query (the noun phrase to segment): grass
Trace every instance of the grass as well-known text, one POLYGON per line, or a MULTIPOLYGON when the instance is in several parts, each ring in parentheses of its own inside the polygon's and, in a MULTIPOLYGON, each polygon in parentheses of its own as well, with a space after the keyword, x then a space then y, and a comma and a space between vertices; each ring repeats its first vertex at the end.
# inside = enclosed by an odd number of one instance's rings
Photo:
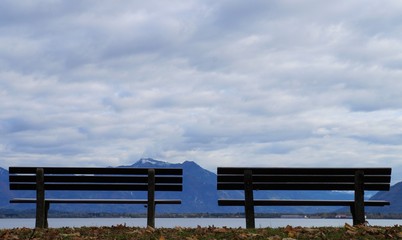
POLYGON ((108 227, 96 227, 62 228, 36 229, 25 228, 0 229, 0 239, 8 240, 29 239, 70 240, 93 239, 130 240, 128 239, 143 240, 207 240, 215 239, 219 240, 254 239, 274 240, 293 239, 337 239, 341 240, 350 239, 365 239, 369 240, 390 239, 402 239, 402 226, 385 227, 367 226, 351 226, 347 224, 343 227, 329 227, 307 228, 288 226, 284 228, 260 228, 256 229, 207 227, 187 228, 175 227, 177 228, 148 228, 128 227, 124 225, 120 225, 108 227))

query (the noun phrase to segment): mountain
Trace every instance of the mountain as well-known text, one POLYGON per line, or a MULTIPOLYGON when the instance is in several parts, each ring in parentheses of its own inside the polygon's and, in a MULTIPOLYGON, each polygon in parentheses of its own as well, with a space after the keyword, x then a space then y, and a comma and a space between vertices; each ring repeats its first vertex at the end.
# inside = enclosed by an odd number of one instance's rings
MULTIPOLYGON (((188 161, 178 164, 173 164, 148 158, 142 159, 130 166, 121 166, 126 167, 148 168, 152 167, 163 168, 183 168, 183 191, 174 195, 182 200, 182 205, 173 205, 170 207, 173 212, 194 213, 214 213, 233 212, 234 209, 223 209, 217 205, 218 193, 216 189, 217 175, 201 167, 193 161, 188 161)), ((230 197, 241 197, 239 193, 231 193, 230 197)), ((160 193, 161 198, 165 195, 169 193, 160 193)))
MULTIPOLYGON (((234 198, 239 199, 243 198, 243 192, 239 191, 217 191, 216 186, 217 178, 216 174, 205 169, 194 162, 190 161, 175 164, 156 160, 149 158, 143 158, 131 165, 127 166, 117 166, 121 167, 146 168, 152 167, 157 168, 183 168, 183 192, 156 192, 156 198, 167 198, 182 199, 182 205, 161 205, 157 206, 157 213, 229 213, 244 212, 243 207, 221 207, 217 205, 217 198, 234 198)), ((349 192, 327 191, 255 191, 255 198, 288 199, 353 199, 353 193, 349 192)), ((140 205, 132 205, 116 204, 112 205, 102 204, 52 204, 51 210, 78 212, 113 212, 136 213, 145 213, 147 209, 140 205)), ((146 198, 146 192, 126 192, 128 191, 114 192, 106 191, 100 192, 88 191, 90 192, 76 191, 49 191, 46 197, 53 198, 146 198)), ((4 208, 17 210, 20 209, 35 208, 34 204, 9 204, 9 199, 13 197, 32 197, 36 194, 32 191, 9 191, 8 171, 0 168, 0 209, 4 208)), ((255 212, 282 213, 301 213, 324 212, 335 211, 340 207, 257 207, 255 212)), ((402 213, 402 205, 400 211, 402 213)))
POLYGON ((2 168, 0 168, 0 207, 5 206, 8 204, 8 198, 9 200, 12 196, 10 195, 12 194, 9 190, 9 184, 8 175, 8 171, 2 168))
POLYGON ((379 208, 381 207, 373 207, 369 209, 369 211, 387 213, 402 213, 402 203, 401 199, 402 195, 402 182, 400 182, 396 184, 392 186, 391 185, 390 191, 382 191, 377 193, 369 199, 376 200, 385 200, 390 202, 391 204, 392 205, 379 208))
POLYGON ((213 173, 202 168, 194 162, 186 161, 180 164, 171 164, 151 159, 142 159, 131 166, 132 167, 150 167, 154 166, 176 168, 183 168, 183 192, 179 193, 178 196, 182 201, 182 206, 175 206, 176 211, 185 212, 196 212, 200 213, 215 212, 219 212, 217 201, 218 197, 218 193, 216 190, 216 175, 213 173))
MULTIPOLYGON (((242 199, 244 195, 241 191, 216 191, 217 179, 216 174, 204 169, 192 161, 188 161, 178 164, 173 164, 148 158, 142 159, 130 166, 121 166, 124 167, 162 167, 183 168, 183 192, 178 194, 182 200, 182 206, 172 206, 170 210, 174 212, 195 213, 229 213, 244 212, 243 207, 220 207, 217 203, 218 198, 227 198, 242 199)), ((254 198, 289 199, 352 199, 353 195, 345 192, 317 191, 257 191, 254 198)), ((277 212, 288 213, 301 213, 322 212, 335 211, 340 207, 256 207, 256 212, 264 212, 273 213, 277 212)))

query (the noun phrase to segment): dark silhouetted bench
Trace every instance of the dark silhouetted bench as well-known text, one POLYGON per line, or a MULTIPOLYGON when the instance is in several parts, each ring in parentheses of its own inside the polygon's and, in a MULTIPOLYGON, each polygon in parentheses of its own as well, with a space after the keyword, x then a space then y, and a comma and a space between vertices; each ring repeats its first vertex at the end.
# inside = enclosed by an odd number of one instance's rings
POLYGON ((36 198, 15 198, 10 200, 10 203, 36 203, 36 228, 45 228, 48 226, 47 217, 50 204, 62 203, 77 204, 145 204, 147 207, 147 226, 155 227, 155 204, 181 204, 181 200, 175 199, 155 199, 155 191, 182 191, 182 169, 174 168, 159 168, 155 169, 139 168, 89 168, 73 167, 69 168, 61 167, 9 167, 10 190, 32 190, 36 191, 36 198), (147 199, 69 199, 46 198, 45 193, 46 192, 55 190, 76 191, 146 191, 148 194, 147 199))
POLYGON ((377 191, 388 191, 390 188, 391 172, 391 168, 245 168, 219 167, 217 170, 217 190, 240 190, 244 191, 245 199, 218 199, 218 206, 245 206, 246 228, 255 228, 254 206, 348 206, 351 210, 354 225, 365 223, 365 206, 383 206, 391 204, 387 201, 375 200, 364 200, 364 190, 377 191), (253 194, 253 190, 291 190, 300 191, 305 190, 354 191, 354 200, 311 200, 289 199, 254 199, 253 194))

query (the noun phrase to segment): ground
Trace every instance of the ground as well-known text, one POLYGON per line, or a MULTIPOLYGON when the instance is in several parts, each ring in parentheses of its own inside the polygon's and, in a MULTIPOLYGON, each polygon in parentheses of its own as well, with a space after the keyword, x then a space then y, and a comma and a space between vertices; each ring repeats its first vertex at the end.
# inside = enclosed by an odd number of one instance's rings
POLYGON ((69 228, 33 229, 28 228, 0 229, 0 239, 8 240, 29 239, 35 240, 42 239, 56 240, 57 239, 67 239, 75 240, 88 239, 104 239, 123 240, 127 239, 140 240, 176 240, 195 240, 226 239, 230 240, 243 239, 285 240, 298 239, 337 239, 341 240, 350 239, 371 239, 375 240, 384 239, 402 239, 402 226, 381 227, 371 226, 353 226, 347 224, 340 228, 331 227, 309 228, 296 227, 288 226, 284 228, 261 228, 255 229, 233 228, 200 227, 194 228, 149 228, 128 227, 124 225, 120 225, 108 227, 91 227, 69 228))

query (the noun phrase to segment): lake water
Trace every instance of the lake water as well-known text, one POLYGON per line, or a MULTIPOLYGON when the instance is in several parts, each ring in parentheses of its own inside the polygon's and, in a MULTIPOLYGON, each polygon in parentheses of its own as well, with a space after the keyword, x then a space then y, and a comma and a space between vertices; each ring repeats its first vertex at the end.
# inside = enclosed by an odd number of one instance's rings
MULTIPOLYGON (((125 225, 131 227, 146 227, 146 218, 49 218, 49 227, 53 228, 66 227, 98 226, 108 226, 125 225)), ((157 228, 173 228, 177 226, 184 227, 195 227, 199 226, 204 227, 212 226, 219 227, 230 227, 232 228, 245 227, 245 219, 241 218, 158 218, 155 220, 157 228)), ((336 227, 344 226, 345 223, 352 224, 352 219, 318 219, 288 218, 256 218, 256 227, 262 228, 267 227, 284 227, 288 225, 294 226, 311 227, 331 226, 336 227)), ((34 228, 35 224, 35 219, 0 219, 0 229, 11 228, 22 228, 20 227, 34 228)), ((381 226, 387 226, 402 225, 402 219, 394 219, 390 220, 384 219, 369 219, 368 221, 370 225, 381 226)))

